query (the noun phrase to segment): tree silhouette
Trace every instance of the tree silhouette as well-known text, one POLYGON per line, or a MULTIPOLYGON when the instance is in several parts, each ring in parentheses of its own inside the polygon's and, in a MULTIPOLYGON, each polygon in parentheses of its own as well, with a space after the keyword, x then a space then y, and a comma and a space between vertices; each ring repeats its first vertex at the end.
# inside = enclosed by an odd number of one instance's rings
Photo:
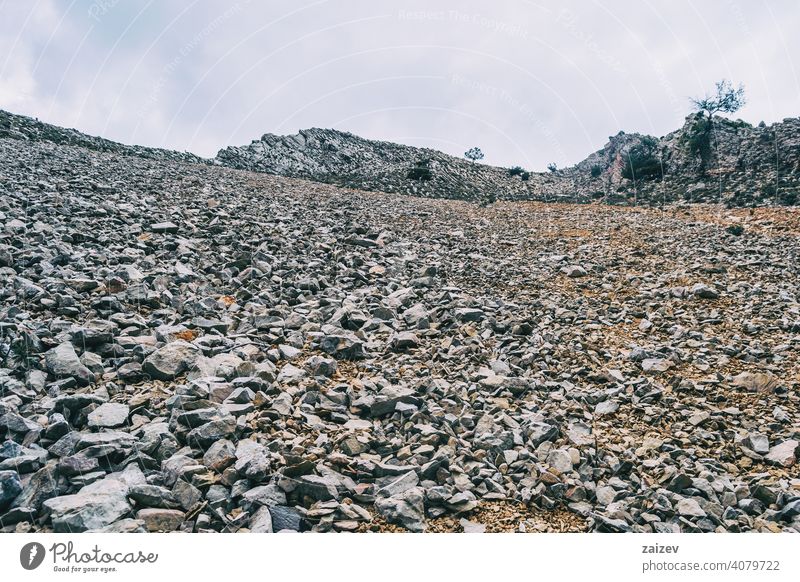
POLYGON ((480 148, 474 147, 465 152, 463 155, 473 163, 478 160, 484 159, 484 155, 480 148))

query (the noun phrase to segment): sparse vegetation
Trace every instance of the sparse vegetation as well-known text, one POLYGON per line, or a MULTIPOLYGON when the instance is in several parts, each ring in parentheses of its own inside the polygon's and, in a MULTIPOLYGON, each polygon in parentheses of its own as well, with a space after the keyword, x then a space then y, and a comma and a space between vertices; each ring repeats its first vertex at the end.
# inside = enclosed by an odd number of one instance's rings
POLYGON ((494 192, 490 192, 484 196, 480 201, 479 206, 483 208, 487 207, 497 201, 497 197, 494 192))
POLYGON ((431 159, 425 159, 417 160, 415 167, 411 168, 407 173, 407 178, 419 181, 428 181, 432 179, 433 175, 431 170, 429 167, 431 159))
POLYGON ((473 163, 484 158, 485 157, 481 149, 477 147, 473 147, 468 150, 463 155, 473 163))
POLYGON ((631 146, 627 153, 627 162, 623 168, 622 175, 625 179, 636 180, 660 179, 662 176, 662 168, 661 161, 658 155, 658 141, 654 138, 650 136, 645 136, 637 143, 631 146))
POLYGON ((744 86, 740 84, 735 89, 729 80, 724 79, 716 83, 714 95, 690 99, 692 105, 697 114, 686 139, 690 153, 700 158, 701 171, 704 172, 711 153, 711 141, 714 130, 714 115, 721 114, 731 114, 737 112, 746 103, 744 86))
POLYGON ((430 169, 426 167, 421 167, 417 166, 408 170, 407 177, 410 179, 420 181, 428 181, 432 179, 432 173, 430 169))
POLYGON ((514 166, 508 170, 508 173, 511 177, 519 175, 522 181, 526 181, 530 178, 530 173, 522 168, 521 166, 514 166))

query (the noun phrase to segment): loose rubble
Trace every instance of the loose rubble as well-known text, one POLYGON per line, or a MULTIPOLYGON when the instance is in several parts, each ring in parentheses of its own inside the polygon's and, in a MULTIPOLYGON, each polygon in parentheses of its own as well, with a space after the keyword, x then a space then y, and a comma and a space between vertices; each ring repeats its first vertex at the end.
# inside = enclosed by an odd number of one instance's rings
POLYGON ((800 271, 797 212, 730 212, 716 207, 648 209, 500 202, 485 208, 470 203, 373 193, 171 159, 148 158, 20 139, 0 139, 0 530, 5 531, 254 531, 566 531, 645 532, 800 531, 800 363, 800 271), (742 234, 728 232, 731 222, 745 226, 742 234))

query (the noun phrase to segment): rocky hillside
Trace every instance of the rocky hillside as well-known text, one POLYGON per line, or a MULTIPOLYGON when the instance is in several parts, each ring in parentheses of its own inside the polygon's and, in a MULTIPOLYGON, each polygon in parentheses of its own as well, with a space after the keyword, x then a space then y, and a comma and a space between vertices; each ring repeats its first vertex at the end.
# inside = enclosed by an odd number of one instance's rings
POLYGON ((215 161, 224 166, 286 176, 305 178, 351 188, 428 197, 481 201, 495 199, 531 199, 549 196, 553 199, 567 198, 572 195, 563 187, 564 179, 551 175, 510 176, 508 169, 470 162, 435 150, 365 139, 346 132, 314 128, 287 136, 268 134, 246 146, 225 148, 217 154, 215 161))
POLYGON ((91 136, 73 129, 69 129, 42 122, 37 119, 0 110, 0 138, 78 146, 92 150, 126 155, 130 155, 159 160, 194 163, 208 163, 208 160, 187 152, 179 152, 170 150, 133 145, 126 145, 99 137, 91 136))
POLYGON ((103 149, 28 139, 0 138, 0 532, 165 531, 522 531, 679 532, 800 531, 800 295, 800 213, 795 209, 732 209, 699 205, 662 209, 502 201, 485 208, 468 202, 364 192, 301 180, 103 149))
POLYGON ((550 173, 513 173, 508 169, 473 163, 433 150, 364 139, 348 133, 324 129, 311 129, 287 136, 266 135, 246 146, 224 148, 214 160, 224 166, 287 176, 307 178, 353 188, 441 198, 486 201, 494 199, 587 202, 595 200, 629 204, 659 204, 673 201, 720 202, 735 206, 775 204, 790 205, 797 203, 800 190, 800 119, 790 119, 768 126, 753 126, 716 117, 705 148, 692 146, 698 119, 690 115, 682 128, 662 138, 622 133, 612 137, 605 147, 577 165, 550 173), (643 174, 635 161, 631 172, 631 154, 644 145, 649 166, 643 174))
POLYGON ((287 136, 268 134, 246 146, 223 148, 212 161, 189 153, 122 144, 0 110, 0 137, 80 146, 88 149, 159 160, 217 165, 290 177, 304 178, 349 188, 487 203, 497 200, 530 200, 552 202, 634 204, 657 205, 673 202, 723 203, 729 206, 792 205, 800 203, 800 118, 792 118, 767 126, 716 118, 705 141, 698 139, 699 117, 689 116, 682 128, 661 138, 621 132, 611 137, 605 146, 576 165, 553 172, 538 173, 473 163, 435 150, 365 139, 346 132, 314 128, 287 136))
POLYGON ((575 166, 559 173, 573 183, 576 190, 592 198, 615 202, 636 202, 657 203, 674 201, 723 203, 730 206, 771 205, 794 205, 800 203, 800 118, 792 118, 770 125, 751 126, 747 123, 716 117, 706 147, 698 143, 698 123, 705 123, 702 118, 692 115, 687 118, 683 127, 659 139, 641 135, 620 133, 612 138, 603 148, 575 166), (646 163, 639 165, 644 172, 638 172, 634 160, 634 171, 630 172, 632 151, 636 154, 637 150, 650 158, 651 166, 646 163))

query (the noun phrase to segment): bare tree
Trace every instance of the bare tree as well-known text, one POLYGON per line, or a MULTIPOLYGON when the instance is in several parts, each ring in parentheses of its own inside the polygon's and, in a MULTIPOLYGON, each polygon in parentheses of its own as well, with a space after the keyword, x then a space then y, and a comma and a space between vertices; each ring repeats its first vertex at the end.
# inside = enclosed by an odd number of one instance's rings
POLYGON ((719 113, 730 114, 734 113, 743 107, 746 103, 744 86, 741 84, 735 89, 730 81, 724 79, 716 83, 715 88, 715 94, 712 96, 707 95, 703 98, 689 98, 695 110, 705 115, 711 120, 714 115, 719 113))
POLYGON ((690 98, 691 103, 697 115, 688 138, 689 149, 692 153, 699 156, 701 173, 705 174, 707 163, 711 157, 712 139, 716 131, 714 116, 718 114, 731 114, 736 112, 746 103, 744 86, 740 84, 735 89, 730 81, 723 79, 715 84, 715 95, 707 95, 702 98, 690 98))

